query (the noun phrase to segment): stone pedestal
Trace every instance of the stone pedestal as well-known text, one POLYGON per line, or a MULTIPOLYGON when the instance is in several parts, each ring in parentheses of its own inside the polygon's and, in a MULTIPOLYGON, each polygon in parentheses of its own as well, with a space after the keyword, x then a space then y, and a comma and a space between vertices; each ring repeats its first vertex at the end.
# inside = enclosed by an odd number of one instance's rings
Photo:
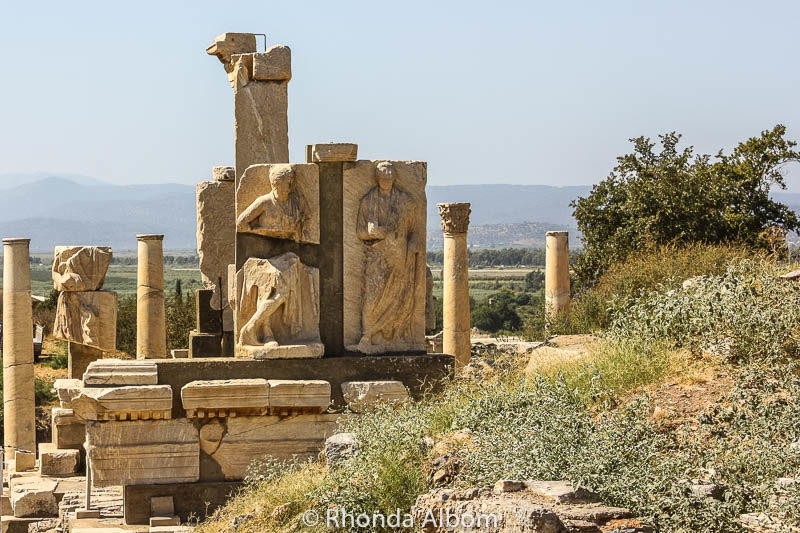
POLYGON ((454 356, 457 372, 469 363, 471 355, 470 330, 469 280, 468 265, 467 232, 469 224, 470 203, 441 203, 436 205, 439 209, 444 237, 443 298, 443 351, 454 356))
POLYGON ((565 315, 569 312, 570 304, 569 248, 568 243, 568 231, 552 231, 546 233, 546 259, 545 282, 545 296, 546 314, 549 320, 558 315, 565 315))
POLYGON ((35 422, 34 362, 32 333, 33 329, 30 281, 29 250, 29 239, 3 239, 3 366, 4 456, 12 460, 20 453, 16 466, 17 470, 25 470, 34 467, 29 458, 35 458, 36 449, 35 422))
POLYGON ((137 236, 138 244, 137 297, 137 359, 162 359, 167 357, 163 265, 163 235, 142 234, 137 236))

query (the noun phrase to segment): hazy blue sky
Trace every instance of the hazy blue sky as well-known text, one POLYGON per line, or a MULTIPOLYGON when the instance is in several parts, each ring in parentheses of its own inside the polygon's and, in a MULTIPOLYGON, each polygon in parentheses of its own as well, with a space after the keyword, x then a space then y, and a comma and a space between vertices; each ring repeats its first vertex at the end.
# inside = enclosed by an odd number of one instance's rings
MULTIPOLYGON (((44 171, 82 173, 116 183, 195 182, 210 178, 211 166, 233 162, 232 94, 220 62, 204 52, 215 36, 226 31, 266 33, 270 44, 283 43, 293 48, 293 77, 288 88, 291 160, 302 163, 305 143, 336 141, 358 142, 360 157, 428 160, 430 184, 497 183, 570 185, 593 183, 606 175, 633 136, 677 130, 701 151, 715 151, 782 122, 792 138, 800 138, 799 1, 728 1, 444 2, 422 1, 383 2, 151 1, 119 2, 5 2, 0 13, 0 40, 5 63, 0 93, 0 173, 44 171)), ((800 193, 800 170, 792 170, 792 189, 800 193)))

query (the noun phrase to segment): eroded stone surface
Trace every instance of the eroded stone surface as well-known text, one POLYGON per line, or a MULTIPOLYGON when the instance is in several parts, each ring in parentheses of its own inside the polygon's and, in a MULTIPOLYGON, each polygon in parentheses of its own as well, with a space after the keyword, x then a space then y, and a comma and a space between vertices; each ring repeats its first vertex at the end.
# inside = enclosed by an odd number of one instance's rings
POLYGON ((237 275, 237 293, 239 297, 236 322, 239 329, 236 344, 236 355, 240 357, 266 358, 319 357, 325 352, 319 336, 319 269, 304 265, 294 253, 288 252, 269 259, 249 258, 237 275))
POLYGON ((132 420, 167 419, 171 418, 172 396, 172 388, 168 385, 137 385, 118 387, 84 388, 79 396, 73 400, 71 405, 76 416, 84 420, 132 420))
POLYGON ((157 367, 155 363, 147 361, 114 359, 103 359, 91 363, 83 377, 83 385, 87 387, 100 387, 134 385, 154 385, 158 383, 157 367))
POLYGON ((351 457, 355 456, 357 449, 357 440, 354 433, 338 433, 328 437, 325 441, 324 451, 327 464, 329 468, 334 468, 351 457))
POLYGON ((60 404, 62 408, 69 408, 69 405, 74 398, 78 396, 83 385, 80 379, 57 379, 54 383, 53 387, 55 390, 59 399, 60 404))
POLYGON ((426 198, 427 164, 419 161, 361 161, 345 165, 343 181, 347 184, 343 193, 344 297, 344 342, 348 350, 371 354, 399 352, 424 352, 425 348, 426 236, 426 198))
POLYGON ((93 346, 108 351, 116 349, 117 293, 109 291, 88 291, 84 292, 62 292, 58 299, 53 334, 55 338, 93 346))
POLYGON ((43 443, 39 445, 39 470, 41 475, 58 476, 72 475, 77 472, 80 462, 80 451, 76 449, 58 449, 54 443, 43 443))
POLYGON ((401 381, 352 381, 342 383, 341 387, 344 400, 352 411, 357 412, 361 412, 370 408, 380 403, 398 403, 408 400, 408 391, 401 381))
POLYGON ((269 81, 289 81, 291 78, 291 51, 289 47, 284 45, 273 45, 264 52, 253 54, 253 69, 252 76, 254 80, 269 81))
MULTIPOLYGON (((234 263, 235 257, 234 253, 236 230, 235 205, 235 186, 233 180, 217 180, 202 182, 196 185, 197 239, 197 248, 201 275, 204 286, 214 291, 211 301, 212 308, 219 309, 226 302, 227 294, 228 264, 234 263), (220 277, 223 283, 218 287, 220 277)), ((232 167, 220 167, 228 170, 232 178, 233 172, 232 167)))
POLYGON ((262 415, 266 413, 269 403, 270 388, 266 379, 230 379, 228 380, 203 380, 190 382, 181 389, 182 404, 188 418, 202 418, 220 416, 262 415))
POLYGON ((268 380, 269 386, 269 413, 275 415, 281 415, 301 413, 311 414, 324 412, 330 404, 331 398, 331 387, 329 382, 321 380, 268 380))
POLYGON ((72 409, 54 408, 51 413, 52 419, 52 441, 56 448, 61 449, 71 449, 82 450, 85 439, 85 422, 76 417, 72 409))
POLYGON ((111 247, 87 246, 56 246, 54 253, 54 261, 52 267, 52 277, 55 289, 61 291, 97 291, 102 287, 112 256, 111 247))
POLYGON ((215 467, 217 479, 232 480, 240 480, 244 478, 248 466, 252 461, 268 455, 281 459, 297 458, 302 459, 314 457, 322 450, 326 437, 336 432, 338 415, 302 415, 286 417, 269 416, 259 417, 241 417, 211 420, 200 429, 201 448, 215 467))
POLYGON ((185 419, 174 420, 111 422, 88 422, 87 427, 88 453, 92 469, 94 485, 98 487, 109 486, 172 483, 191 483, 199 480, 199 459, 200 453, 198 431, 190 421, 185 419))
POLYGON ((310 145, 311 157, 311 161, 316 163, 321 162, 353 162, 357 160, 357 151, 358 145, 353 143, 326 143, 322 144, 316 144, 310 145))
POLYGON ((9 485, 10 500, 14 515, 19 518, 48 517, 58 515, 58 507, 55 495, 56 483, 39 477, 18 477, 10 480, 9 485))

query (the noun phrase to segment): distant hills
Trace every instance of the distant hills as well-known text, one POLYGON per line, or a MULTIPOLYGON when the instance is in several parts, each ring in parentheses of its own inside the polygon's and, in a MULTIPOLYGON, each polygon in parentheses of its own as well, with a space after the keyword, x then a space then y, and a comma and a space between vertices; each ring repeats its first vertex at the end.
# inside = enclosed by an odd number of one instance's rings
MULTIPOLYGON (((34 174, 0 174, 0 236, 29 236, 33 251, 49 251, 57 244, 97 244, 110 245, 119 250, 135 250, 137 233, 164 233, 165 248, 173 250, 191 250, 196 248, 195 186, 170 183, 118 186, 88 176, 38 173, 34 174)), ((428 204, 428 244, 431 249, 442 248, 440 220, 436 204, 442 202, 471 202, 472 210, 469 237, 470 245, 480 247, 543 246, 545 232, 551 230, 575 230, 576 226, 569 203, 574 199, 588 194, 592 187, 584 186, 559 187, 540 185, 472 185, 429 186, 427 190, 428 204)), ((776 192, 774 198, 800 212, 800 194, 776 192)))

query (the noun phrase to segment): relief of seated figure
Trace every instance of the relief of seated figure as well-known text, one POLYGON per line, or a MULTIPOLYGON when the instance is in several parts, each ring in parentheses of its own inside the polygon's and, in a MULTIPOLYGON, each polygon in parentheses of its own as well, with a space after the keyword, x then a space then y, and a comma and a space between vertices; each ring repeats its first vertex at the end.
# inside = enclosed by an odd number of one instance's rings
POLYGON ((273 165, 269 172, 270 192, 255 199, 241 214, 237 220, 237 228, 239 232, 253 233, 269 237, 284 239, 290 239, 300 243, 309 214, 303 196, 296 187, 295 180, 295 171, 289 164, 284 165, 273 165))

